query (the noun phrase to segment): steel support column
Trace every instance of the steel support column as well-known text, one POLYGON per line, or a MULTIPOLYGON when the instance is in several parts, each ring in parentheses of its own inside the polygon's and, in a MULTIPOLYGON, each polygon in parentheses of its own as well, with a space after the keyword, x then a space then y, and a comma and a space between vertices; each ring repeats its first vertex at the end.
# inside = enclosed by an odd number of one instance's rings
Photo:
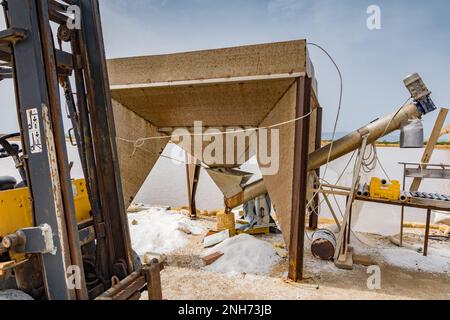
POLYGON ((98 0, 79 0, 81 11, 82 20, 81 29, 81 54, 85 67, 87 98, 88 96, 91 125, 93 136, 93 145, 95 154, 99 196, 105 224, 105 231, 109 240, 109 247, 110 263, 114 266, 114 273, 121 273, 121 264, 125 262, 128 273, 133 270, 131 243, 126 212, 122 192, 122 188, 116 142, 116 136, 111 96, 106 63, 98 0))
POLYGON ((199 161, 193 157, 188 153, 186 153, 187 164, 186 165, 187 182, 187 186, 189 206, 190 217, 194 220, 197 216, 196 197, 197 190, 201 169, 199 161))
MULTIPOLYGON (((321 149, 322 132, 322 128, 323 110, 321 107, 317 107, 316 111, 316 122, 315 145, 315 151, 321 149)), ((318 227, 320 208, 320 195, 321 194, 317 193, 314 198, 313 203, 313 207, 317 209, 310 214, 309 224, 310 229, 317 229, 318 227)), ((319 167, 316 171, 316 176, 320 178, 321 171, 319 167)))
MULTIPOLYGON (((112 271, 112 266, 109 262, 107 238, 105 233, 103 212, 102 214, 99 194, 97 173, 96 168, 95 154, 93 144, 91 125, 89 114, 89 109, 87 103, 87 97, 83 67, 80 59, 79 63, 74 63, 74 70, 76 90, 78 117, 79 115, 80 138, 81 142, 78 148, 83 150, 84 155, 80 160, 86 162, 82 165, 85 169, 85 177, 90 200, 92 208, 92 212, 97 238, 97 245, 96 268, 98 275, 105 285, 111 277, 112 271)), ((81 38, 81 32, 77 32, 72 35, 71 42, 72 53, 76 56, 81 58, 81 50, 80 46, 81 38)))
MULTIPOLYGON (((304 265, 304 238, 306 218, 306 208, 307 176, 308 160, 310 117, 307 116, 296 123, 295 133, 293 178, 292 211, 289 256, 289 278, 294 281, 299 281, 303 279, 304 265)), ((301 77, 297 81, 296 118, 307 115, 311 109, 311 78, 305 77, 301 77)))

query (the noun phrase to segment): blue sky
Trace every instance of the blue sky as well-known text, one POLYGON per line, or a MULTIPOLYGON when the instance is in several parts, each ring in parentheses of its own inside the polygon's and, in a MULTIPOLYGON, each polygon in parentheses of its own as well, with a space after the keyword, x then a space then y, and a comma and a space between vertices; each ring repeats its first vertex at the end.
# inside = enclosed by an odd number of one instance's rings
MULTIPOLYGON (((344 95, 342 116, 338 131, 351 131, 379 117, 395 111, 409 97, 402 81, 406 75, 416 72, 420 73, 431 91, 437 105, 450 107, 450 2, 445 0, 420 1, 410 0, 380 1, 276 0, 100 0, 107 57, 119 57, 177 52, 307 38, 307 40, 321 45, 331 53, 340 67, 344 78, 344 95), (381 8, 382 29, 370 31, 366 25, 368 6, 374 4, 381 8)), ((325 110, 324 131, 331 131, 337 107, 339 83, 337 74, 329 60, 317 49, 311 47, 310 51, 319 83, 319 99, 325 110)), ((0 119, 0 132, 8 132, 16 129, 11 85, 2 81, 0 88, 2 115, 0 119)), ((424 119, 428 132, 434 122, 435 114, 424 119)))

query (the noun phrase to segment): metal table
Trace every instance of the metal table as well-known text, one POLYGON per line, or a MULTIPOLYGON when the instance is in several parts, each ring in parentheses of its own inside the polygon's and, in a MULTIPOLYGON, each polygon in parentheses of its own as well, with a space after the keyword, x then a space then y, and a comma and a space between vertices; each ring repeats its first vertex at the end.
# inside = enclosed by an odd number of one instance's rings
MULTIPOLYGON (((377 199, 369 197, 360 196, 356 196, 355 201, 362 201, 389 205, 400 206, 403 208, 408 207, 414 208, 423 209, 427 211, 426 227, 425 233, 424 248, 424 256, 428 255, 429 236, 431 221, 431 214, 433 210, 440 211, 450 212, 450 202, 418 198, 410 198, 404 202, 400 200, 396 201, 381 199, 377 199)), ((404 216, 402 213, 402 221, 401 226, 402 232, 400 237, 402 242, 403 232, 403 220, 404 216)))

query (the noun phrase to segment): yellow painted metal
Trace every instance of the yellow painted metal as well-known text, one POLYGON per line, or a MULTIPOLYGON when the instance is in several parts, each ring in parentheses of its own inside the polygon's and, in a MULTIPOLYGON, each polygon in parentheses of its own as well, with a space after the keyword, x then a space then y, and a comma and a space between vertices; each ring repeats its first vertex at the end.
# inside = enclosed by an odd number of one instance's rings
POLYGON ((371 179, 370 188, 370 196, 373 198, 382 199, 386 199, 395 201, 399 200, 400 196, 400 182, 396 180, 391 181, 383 184, 382 180, 375 177, 371 179))
MULTIPOLYGON (((13 233, 21 229, 34 226, 31 201, 28 188, 21 188, 0 192, 0 238, 13 233)), ((79 222, 87 220, 91 217, 91 208, 87 191, 85 180, 81 179, 72 181, 74 195, 74 199, 77 221, 79 222)))
POLYGON ((20 229, 33 226, 33 221, 31 203, 28 188, 23 188, 19 189, 16 189, 4 191, 0 193, 0 238, 13 233, 20 229))
POLYGON ((234 237, 236 234, 235 219, 234 212, 228 213, 224 211, 221 211, 216 215, 217 219, 217 228, 216 226, 217 231, 223 231, 228 229, 230 233, 230 237, 234 237))
POLYGON ((81 179, 72 181, 74 192, 74 202, 77 220, 79 222, 87 220, 91 218, 91 207, 85 181, 84 179, 81 179))
POLYGON ((270 233, 270 228, 268 227, 255 227, 257 228, 252 228, 248 230, 245 231, 241 230, 236 230, 237 234, 241 234, 258 235, 262 235, 260 234, 269 235, 270 233))

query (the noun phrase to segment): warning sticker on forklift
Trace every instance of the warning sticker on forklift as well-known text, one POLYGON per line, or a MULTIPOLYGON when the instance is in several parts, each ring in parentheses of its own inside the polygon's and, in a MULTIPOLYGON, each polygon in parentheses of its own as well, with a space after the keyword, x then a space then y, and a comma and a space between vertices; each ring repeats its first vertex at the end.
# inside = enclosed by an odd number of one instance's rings
POLYGON ((38 109, 36 108, 32 108, 34 109, 28 109, 26 112, 28 127, 30 145, 31 154, 42 153, 43 150, 42 143, 41 131, 40 126, 38 109))

